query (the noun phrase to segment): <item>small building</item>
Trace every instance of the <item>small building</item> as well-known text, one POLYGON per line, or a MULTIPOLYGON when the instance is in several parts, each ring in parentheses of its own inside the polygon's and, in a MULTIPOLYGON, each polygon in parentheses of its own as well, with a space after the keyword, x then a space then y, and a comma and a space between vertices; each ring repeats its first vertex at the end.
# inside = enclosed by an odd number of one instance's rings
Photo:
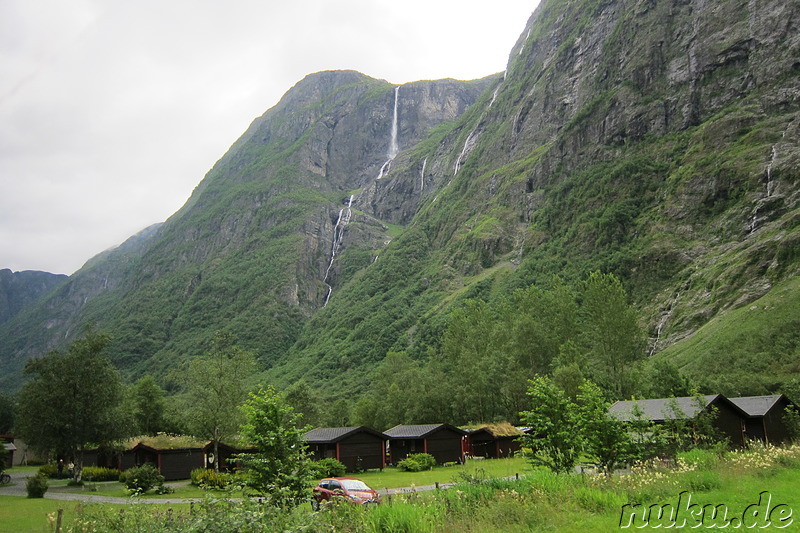
POLYGON ((794 403, 782 394, 774 395, 728 398, 729 400, 746 413, 747 417, 744 422, 745 439, 756 439, 769 444, 778 444, 790 441, 792 436, 783 418, 787 407, 796 407, 794 403))
POLYGON ((685 419, 692 419, 702 410, 717 408, 718 415, 714 421, 715 428, 724 436, 728 438, 732 446, 743 446, 745 442, 744 433, 744 422, 747 417, 746 413, 724 396, 720 394, 699 396, 700 402, 693 396, 687 397, 641 400, 619 401, 610 406, 609 412, 620 420, 628 422, 636 419, 634 409, 636 405, 641 410, 643 419, 658 424, 662 424, 668 420, 685 419))
POLYGON ((167 481, 189 479, 191 471, 197 468, 203 468, 207 462, 204 447, 207 441, 202 441, 186 436, 176 436, 160 434, 155 436, 138 437, 127 441, 114 448, 89 450, 84 453, 84 466, 100 466, 116 468, 122 471, 148 463, 154 464, 167 481))
POLYGON ((6 453, 4 462, 0 458, 0 471, 5 468, 9 468, 16 464, 14 461, 14 454, 17 450, 17 447, 14 443, 14 437, 10 434, 0 434, 0 446, 3 446, 6 453))
POLYGON ((155 448, 140 442, 133 450, 138 465, 149 463, 154 464, 166 481, 182 480, 189 479, 191 471, 205 466, 205 455, 202 447, 170 448, 155 448))
POLYGON ((329 458, 335 459, 344 464, 348 471, 356 471, 364 469, 383 469, 386 465, 385 453, 387 436, 380 432, 365 426, 357 427, 319 428, 310 431, 304 436, 304 440, 308 443, 313 459, 318 460, 329 458))
POLYGON ((389 439, 390 454, 391 462, 395 465, 409 455, 417 453, 427 453, 433 456, 439 464, 458 462, 463 462, 465 453, 468 446, 467 432, 448 424, 426 424, 422 425, 398 425, 384 432, 389 439))
POLYGON ((521 442, 518 440, 524 433, 510 424, 505 424, 501 425, 485 425, 474 430, 469 433, 469 454, 474 457, 497 458, 512 457, 517 451, 521 450, 521 442))

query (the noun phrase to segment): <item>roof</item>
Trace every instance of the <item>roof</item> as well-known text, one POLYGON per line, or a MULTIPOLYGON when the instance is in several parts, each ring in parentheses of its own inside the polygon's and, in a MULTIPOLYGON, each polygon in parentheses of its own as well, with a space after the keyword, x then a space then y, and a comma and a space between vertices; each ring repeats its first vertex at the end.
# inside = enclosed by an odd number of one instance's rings
POLYGON ((331 443, 339 441, 355 433, 369 433, 385 440, 387 436, 375 430, 365 426, 357 427, 320 428, 317 428, 305 433, 304 440, 309 443, 331 443))
POLYGON ((642 400, 616 401, 609 409, 609 413, 623 421, 630 421, 635 419, 633 409, 637 404, 642 413, 644 419, 658 422, 673 419, 679 419, 692 418, 697 415, 700 410, 704 410, 712 404, 721 401, 733 405, 734 409, 741 411, 736 405, 720 394, 699 396, 702 400, 702 406, 698 404, 696 397, 692 396, 686 397, 642 400))
POLYGON ((394 439, 425 438, 431 434, 442 429, 447 429, 463 435, 467 434, 467 432, 456 427, 446 424, 425 424, 421 425, 398 425, 384 432, 387 437, 394 439))
POLYGON ((156 436, 142 436, 133 438, 123 443, 122 448, 128 450, 132 449, 139 445, 147 447, 154 450, 164 450, 187 449, 202 448, 208 441, 204 440, 200 440, 190 436, 180 435, 160 434, 156 436))
POLYGON ((776 395, 756 396, 731 398, 728 399, 749 416, 754 417, 763 417, 776 405, 780 403, 788 404, 792 403, 783 394, 776 395))
POLYGON ((486 432, 495 438, 510 437, 517 437, 523 434, 521 430, 506 422, 507 423, 493 424, 484 424, 470 431, 470 434, 475 434, 479 432, 486 432))

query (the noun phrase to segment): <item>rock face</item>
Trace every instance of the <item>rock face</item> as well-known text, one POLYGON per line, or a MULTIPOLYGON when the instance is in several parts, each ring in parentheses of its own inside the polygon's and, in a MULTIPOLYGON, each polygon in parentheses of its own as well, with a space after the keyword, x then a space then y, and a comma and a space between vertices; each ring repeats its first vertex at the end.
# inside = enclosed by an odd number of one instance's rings
POLYGON ((498 291, 544 282, 556 274, 577 281, 593 270, 612 271, 624 280, 649 325, 652 353, 693 331, 723 310, 750 301, 797 272, 800 261, 800 27, 800 4, 776 0, 582 0, 571 2, 543 0, 512 50, 505 73, 470 82, 443 80, 394 85, 351 71, 321 72, 304 78, 252 125, 206 175, 184 207, 162 225, 93 260, 26 315, 0 326, 0 385, 15 384, 23 360, 66 342, 89 321, 115 336, 113 357, 131 375, 164 371, 202 350, 215 329, 229 329, 269 367, 278 365, 274 377, 292 379, 291 368, 316 368, 318 382, 335 372, 352 371, 363 380, 364 367, 396 349, 422 354, 435 342, 426 320, 462 295, 498 291))

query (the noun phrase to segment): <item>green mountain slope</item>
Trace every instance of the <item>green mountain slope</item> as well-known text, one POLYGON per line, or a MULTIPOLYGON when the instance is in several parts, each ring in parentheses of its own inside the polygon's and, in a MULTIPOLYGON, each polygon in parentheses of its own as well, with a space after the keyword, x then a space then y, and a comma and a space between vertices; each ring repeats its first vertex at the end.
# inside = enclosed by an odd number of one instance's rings
MULTIPOLYGON (((649 335, 648 353, 655 354, 686 338, 664 355, 698 376, 706 353, 728 353, 731 364, 719 365, 720 372, 747 373, 748 344, 714 342, 723 352, 700 341, 719 338, 703 325, 789 285, 800 264, 800 6, 775 0, 760 1, 614 2, 545 0, 534 14, 511 52, 506 73, 471 82, 447 80, 394 86, 351 71, 318 73, 301 81, 274 107, 257 120, 211 170, 182 209, 162 225, 87 264, 52 297, 0 326, 0 387, 16 388, 23 361, 71 339, 88 320, 114 335, 113 358, 131 377, 150 372, 164 374, 200 352, 216 329, 226 329, 259 355, 267 379, 283 386, 302 380, 322 386, 336 382, 338 394, 363 391, 376 364, 391 351, 404 351, 419 362, 438 350, 449 312, 468 297, 493 301, 532 284, 547 286, 554 275, 575 283, 597 269, 622 278, 649 335)), ((774 344, 775 360, 788 361, 795 346, 789 341, 774 344)), ((771 390, 795 371, 781 363, 779 381, 758 385, 771 390)))

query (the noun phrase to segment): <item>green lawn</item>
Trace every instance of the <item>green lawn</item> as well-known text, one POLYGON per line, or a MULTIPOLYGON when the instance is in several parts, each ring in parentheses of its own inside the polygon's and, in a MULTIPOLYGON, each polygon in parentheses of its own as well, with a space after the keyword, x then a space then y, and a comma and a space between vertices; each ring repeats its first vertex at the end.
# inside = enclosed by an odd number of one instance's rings
POLYGON ((417 472, 408 472, 402 471, 395 467, 387 467, 382 471, 374 470, 352 475, 362 480, 376 490, 417 486, 452 483, 462 481, 464 475, 498 478, 505 477, 513 477, 517 474, 522 475, 530 471, 531 466, 522 458, 470 460, 463 465, 445 466, 438 466, 429 471, 417 472))

